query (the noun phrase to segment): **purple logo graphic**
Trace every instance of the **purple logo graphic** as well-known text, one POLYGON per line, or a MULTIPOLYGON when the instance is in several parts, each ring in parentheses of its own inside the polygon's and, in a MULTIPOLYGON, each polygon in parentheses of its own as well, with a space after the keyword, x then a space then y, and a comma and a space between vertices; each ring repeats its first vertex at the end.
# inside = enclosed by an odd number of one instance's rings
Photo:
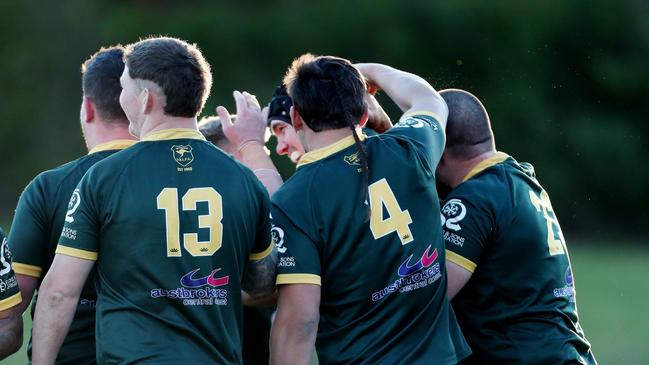
POLYGON ((402 277, 407 277, 419 271, 424 268, 428 267, 434 263, 438 256, 437 248, 429 256, 429 251, 431 247, 430 245, 424 253, 420 259, 414 264, 410 266, 410 261, 413 255, 411 254, 400 266, 398 270, 398 275, 402 277))
POLYGON ((564 277, 565 282, 567 286, 572 286, 573 284, 573 277, 572 272, 570 266, 569 266, 566 271, 564 277))
POLYGON ((217 272, 221 270, 220 268, 215 269, 207 276, 199 278, 193 278, 193 275, 201 269, 199 268, 184 275, 180 280, 181 285, 187 288, 198 288, 203 286, 208 285, 212 287, 217 287, 227 285, 229 281, 229 275, 227 276, 217 278, 213 276, 217 272))

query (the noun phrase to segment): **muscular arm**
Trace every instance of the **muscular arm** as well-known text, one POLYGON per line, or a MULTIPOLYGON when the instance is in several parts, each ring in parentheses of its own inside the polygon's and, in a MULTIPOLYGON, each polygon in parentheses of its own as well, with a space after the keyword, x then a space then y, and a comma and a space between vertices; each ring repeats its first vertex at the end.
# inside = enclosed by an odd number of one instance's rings
POLYGON ((319 309, 321 293, 320 286, 309 284, 290 284, 279 286, 278 309, 277 314, 271 330, 271 364, 283 365, 284 364, 307 365, 311 363, 317 333, 319 318, 319 309))
POLYGON ((21 305, 17 305, 9 309, 2 311, 0 315, 0 341, 0 360, 1 360, 18 351, 22 345, 23 335, 23 326, 21 305))
POLYGON ((23 301, 22 300, 20 312, 22 314, 28 308, 31 303, 34 293, 38 284, 38 278, 31 276, 20 274, 16 274, 16 278, 18 283, 23 301))
POLYGON ((446 104, 443 99, 429 83, 419 76, 392 68, 392 67, 380 64, 356 64, 356 66, 368 80, 386 93, 405 114, 410 112, 421 111, 429 111, 434 113, 440 117, 439 123, 445 128, 448 111, 446 104))
POLYGON ((33 296, 38 279, 30 276, 16 274, 16 278, 20 289, 22 299, 21 303, 7 310, 0 312, 0 360, 16 352, 20 349, 23 341, 23 323, 22 314, 28 308, 33 296))
POLYGON ((36 308, 33 329, 33 364, 53 364, 62 343, 66 335, 73 318, 82 288, 95 262, 61 254, 56 254, 52 265, 44 279, 39 291, 39 298, 36 308))
POLYGON ((250 260, 247 264, 244 273, 242 283, 242 289, 247 294, 243 296, 244 300, 244 304, 252 306, 261 304, 274 294, 275 290, 275 283, 277 271, 278 256, 277 249, 273 243, 271 252, 265 257, 259 260, 250 260))
POLYGON ((472 275, 472 272, 454 263, 447 260, 446 263, 446 267, 448 279, 448 295, 449 301, 455 297, 468 281, 472 275))

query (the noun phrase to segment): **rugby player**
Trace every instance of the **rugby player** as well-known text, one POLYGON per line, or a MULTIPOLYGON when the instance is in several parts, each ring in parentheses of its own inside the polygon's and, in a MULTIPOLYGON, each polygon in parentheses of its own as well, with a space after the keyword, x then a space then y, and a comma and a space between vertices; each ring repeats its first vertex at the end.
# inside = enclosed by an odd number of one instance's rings
POLYGON ((449 274, 449 293, 460 325, 474 353, 465 362, 469 364, 596 364, 589 344, 578 321, 574 280, 565 240, 548 195, 536 178, 531 165, 517 162, 514 158, 497 150, 487 111, 475 96, 463 90, 451 89, 440 92, 449 108, 446 147, 437 171, 439 181, 452 188, 442 208, 443 228, 447 251, 447 267, 449 274))
POLYGON ((435 188, 434 172, 442 152, 447 111, 444 101, 426 81, 415 75, 377 64, 358 65, 358 69, 346 60, 328 56, 315 57, 307 54, 295 60, 284 79, 292 100, 291 119, 306 152, 299 161, 296 173, 273 195, 272 215, 274 227, 280 232, 281 241, 277 243, 280 256, 277 281, 279 293, 277 314, 271 333, 271 364, 309 364, 315 343, 320 364, 455 364, 470 352, 461 334, 447 299, 444 244, 438 212, 439 202, 435 188), (364 77, 381 89, 400 107, 404 114, 399 123, 386 133, 370 137, 361 134, 361 127, 367 119, 367 109, 364 98, 367 93, 364 77))
POLYGON ((23 324, 21 316, 20 305, 22 300, 15 275, 12 266, 12 257, 2 230, 0 227, 0 330, 0 361, 15 352, 19 349, 22 343, 23 324))
MULTIPOLYGON (((101 49, 82 64, 82 99, 80 113, 81 128, 88 151, 87 155, 36 176, 25 189, 19 200, 8 239, 8 243, 14 254, 14 267, 24 302, 21 313, 27 308, 33 297, 35 304, 39 299, 34 294, 51 265, 64 222, 68 219, 68 203, 76 186, 85 172, 98 161, 134 144, 136 140, 128 133, 128 121, 119 103, 121 88, 119 79, 124 69, 122 46, 101 49)), ((76 309, 69 332, 64 340, 56 360, 56 364, 95 364, 95 315, 96 293, 93 274, 87 280, 76 304, 76 309)), ((31 359, 31 341, 26 355, 31 359)), ((31 314, 33 319, 35 305, 31 314)))
POLYGON ((75 191, 53 264, 43 282, 36 312, 34 332, 34 359, 41 363, 51 363, 67 330, 83 282, 97 261, 97 362, 152 364, 203 363, 241 364, 241 289, 255 297, 273 293, 277 256, 270 238, 269 205, 268 194, 252 172, 207 141, 198 130, 196 117, 200 112, 209 93, 212 78, 209 66, 196 46, 177 39, 160 37, 142 40, 127 47, 124 58, 126 66, 120 80, 122 87, 120 103, 130 122, 130 133, 141 138, 139 143, 99 162, 84 175, 75 191))

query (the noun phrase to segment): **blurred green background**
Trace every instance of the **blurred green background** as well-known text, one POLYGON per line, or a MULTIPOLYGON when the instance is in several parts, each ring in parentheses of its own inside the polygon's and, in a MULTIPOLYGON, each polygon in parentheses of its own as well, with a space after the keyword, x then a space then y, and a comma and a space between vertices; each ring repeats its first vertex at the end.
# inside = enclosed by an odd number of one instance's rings
MULTIPOLYGON (((38 173, 86 153, 77 118, 81 100, 80 63, 102 46, 136 41, 141 37, 160 34, 179 37, 198 44, 213 68, 214 84, 204 115, 213 114, 217 104, 235 111, 231 93, 234 89, 252 91, 265 104, 293 58, 303 53, 332 54, 363 62, 381 62, 422 75, 437 88, 462 87, 480 96, 489 111, 499 149, 535 165, 538 177, 549 193, 569 244, 575 271, 582 324, 601 364, 649 364, 649 323, 648 244, 649 128, 649 2, 645 0, 505 1, 329 1, 325 2, 281 1, 92 1, 72 0, 49 2, 27 0, 19 2, 2 1, 0 7, 0 141, 4 152, 0 160, 0 224, 8 231, 20 190, 38 173)), ((275 156, 285 177, 293 171, 287 159, 275 156)), ((387 109, 396 118, 397 112, 391 104, 387 109)))

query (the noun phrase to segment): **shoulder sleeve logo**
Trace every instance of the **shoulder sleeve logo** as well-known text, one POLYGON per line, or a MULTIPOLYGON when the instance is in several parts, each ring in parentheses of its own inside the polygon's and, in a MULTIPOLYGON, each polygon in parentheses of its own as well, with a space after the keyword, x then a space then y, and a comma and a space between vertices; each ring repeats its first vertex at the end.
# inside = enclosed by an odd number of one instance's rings
POLYGON ((465 217, 466 213, 466 208, 460 199, 449 199, 444 205, 441 210, 442 214, 442 225, 451 230, 456 231, 462 230, 458 223, 465 217))
POLYGON ((429 120, 423 116, 412 116, 401 120, 392 128, 422 128, 427 127, 432 128, 437 131, 437 125, 429 120))
POLYGON ((187 167, 194 159, 191 145, 175 145, 171 147, 172 153, 174 159, 179 165, 183 167, 187 167))
POLYGON ((7 274, 11 271, 11 255, 8 247, 6 243, 6 238, 4 238, 0 246, 0 276, 3 276, 7 274))
POLYGON ((80 204, 81 199, 79 189, 75 189, 72 195, 68 205, 68 209, 65 218, 65 222, 70 223, 74 222, 74 219, 72 215, 74 214, 80 204))
POLYGON ((287 248, 283 246, 284 242, 284 232, 281 228, 274 225, 273 225, 271 229, 271 237, 273 242, 276 246, 279 253, 285 253, 287 249, 287 248))

